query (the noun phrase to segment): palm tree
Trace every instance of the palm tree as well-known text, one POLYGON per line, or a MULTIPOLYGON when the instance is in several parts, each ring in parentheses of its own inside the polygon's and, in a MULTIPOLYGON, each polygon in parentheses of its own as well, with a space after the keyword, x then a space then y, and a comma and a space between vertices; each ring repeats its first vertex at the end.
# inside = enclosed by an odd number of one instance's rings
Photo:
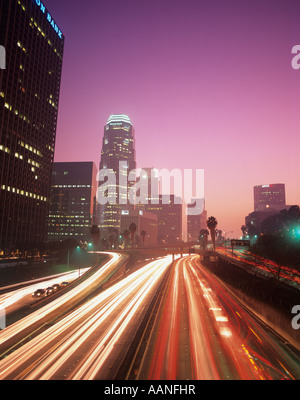
POLYGON ((242 225, 241 228, 243 234, 243 238, 246 236, 247 228, 245 225, 242 225))
POLYGON ((214 248, 215 251, 215 240, 216 228, 218 223, 215 217, 212 216, 208 218, 207 222, 207 226, 210 232, 214 248))
POLYGON ((136 230, 137 228, 136 229, 136 225, 135 223, 131 223, 129 227, 129 229, 131 236, 131 240, 132 244, 134 243, 134 239, 136 230))
POLYGON ((143 246, 144 247, 145 238, 147 234, 145 230, 142 230, 141 233, 142 240, 143 246))
POLYGON ((124 247, 127 248, 129 239, 130 233, 128 229, 125 229, 123 233, 124 241, 124 247))

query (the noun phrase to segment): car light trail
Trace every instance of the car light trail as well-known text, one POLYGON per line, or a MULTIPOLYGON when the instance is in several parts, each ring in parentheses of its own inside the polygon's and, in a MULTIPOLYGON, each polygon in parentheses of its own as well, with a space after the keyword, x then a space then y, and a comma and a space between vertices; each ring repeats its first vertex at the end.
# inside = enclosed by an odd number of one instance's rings
MULTIPOLYGON (((130 323, 135 314, 154 286, 166 271, 171 261, 171 257, 167 257, 165 260, 161 260, 151 263, 147 267, 147 274, 142 275, 138 283, 142 285, 138 292, 128 304, 106 333, 101 339, 93 351, 89 355, 87 359, 72 378, 73 379, 87 379, 91 380, 95 378, 98 372, 111 352, 123 333, 130 323), (150 275, 152 275, 152 279, 149 279, 150 275)), ((132 290, 127 289, 123 295, 124 297, 128 297, 132 290)))
POLYGON ((64 294, 50 303, 45 306, 41 309, 33 313, 28 317, 24 318, 12 325, 3 330, 0 334, 0 346, 10 339, 14 336, 19 334, 27 329, 29 325, 35 324, 40 320, 47 318, 51 314, 58 310, 59 308, 72 301, 76 296, 80 296, 81 292, 88 289, 94 282, 100 280, 108 275, 113 269, 115 264, 121 257, 121 255, 113 253, 106 253, 112 258, 90 277, 68 292, 64 294))
POLYGON ((153 328, 136 379, 192 379, 203 380, 235 379, 250 380, 291 379, 300 376, 299 363, 295 362, 296 356, 284 351, 277 343, 274 337, 259 324, 220 284, 214 276, 201 266, 199 256, 194 255, 180 259, 174 263, 172 274, 169 287, 161 304, 160 311, 153 328), (188 329, 189 335, 189 352, 184 348, 178 338, 184 336, 184 329, 188 329), (183 351, 190 355, 181 359, 181 363, 177 362, 183 351), (187 309, 188 318, 184 317, 187 309), (190 374, 186 375, 187 370, 190 374))
MULTIPOLYGON (((9 307, 17 302, 21 300, 26 296, 30 295, 39 289, 45 289, 48 287, 52 286, 57 283, 59 284, 64 281, 72 281, 78 278, 78 271, 72 271, 71 273, 58 275, 54 278, 37 283, 32 284, 20 289, 19 289, 0 295, 0 310, 5 309, 9 307)), ((85 268, 80 270, 80 276, 81 276, 91 268, 85 268)))
MULTIPOLYGON (((199 256, 193 255, 172 262, 171 256, 151 261, 78 307, 0 362, 0 379, 50 380, 54 379, 77 380, 90 380, 111 379, 123 364, 127 368, 124 374, 129 377, 130 368, 134 368, 136 379, 205 379, 209 380, 232 379, 254 380, 279 379, 296 379, 300 378, 299 365, 276 341, 223 287, 214 276, 201 266, 199 256), (144 334, 140 337, 136 336, 142 321, 147 321, 146 347, 137 359, 139 363, 123 363, 132 345, 137 346, 145 340, 144 334), (149 307, 155 300, 155 314, 148 313, 149 307)), ((31 323, 29 315, 26 323, 31 323)), ((134 355, 139 354, 133 349, 134 355)))
POLYGON ((57 323, 52 327, 29 342, 0 362, 0 379, 6 379, 14 374, 14 379, 55 379, 56 375, 80 348, 84 344, 90 342, 90 338, 96 331, 97 340, 92 348, 80 362, 74 372, 67 379, 93 379, 97 374, 114 349, 116 344, 128 328, 139 309, 143 307, 146 299, 165 272, 171 262, 171 257, 166 257, 165 259, 154 261, 120 281, 83 305, 57 323))
POLYGON ((251 268, 255 267, 259 271, 264 274, 270 276, 278 276, 279 273, 279 279, 287 284, 294 286, 300 287, 300 274, 298 270, 294 268, 283 265, 279 267, 276 263, 271 260, 269 260, 244 250, 240 252, 236 251, 233 252, 224 250, 223 248, 217 248, 217 252, 223 254, 227 257, 243 262, 251 268), (256 257, 257 261, 254 261, 256 257))

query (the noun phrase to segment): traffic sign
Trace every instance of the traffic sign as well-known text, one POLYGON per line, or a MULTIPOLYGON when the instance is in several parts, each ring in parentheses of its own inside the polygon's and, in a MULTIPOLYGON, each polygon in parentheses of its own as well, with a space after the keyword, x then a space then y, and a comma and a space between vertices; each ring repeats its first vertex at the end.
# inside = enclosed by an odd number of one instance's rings
POLYGON ((231 239, 231 244, 232 248, 234 246, 250 246, 250 241, 248 240, 237 240, 233 239, 232 241, 231 239))

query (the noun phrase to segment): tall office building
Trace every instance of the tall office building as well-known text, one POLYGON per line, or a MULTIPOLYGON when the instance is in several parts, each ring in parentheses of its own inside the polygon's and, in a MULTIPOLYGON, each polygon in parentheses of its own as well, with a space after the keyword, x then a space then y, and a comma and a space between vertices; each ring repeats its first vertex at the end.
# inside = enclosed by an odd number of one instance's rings
MULTIPOLYGON (((121 210, 134 210, 134 205, 128 202, 128 193, 129 187, 135 183, 128 183, 128 173, 136 169, 135 152, 134 129, 129 117, 123 114, 112 114, 109 118, 105 127, 104 132, 99 170, 108 169, 113 171, 115 175, 115 190, 116 198, 113 204, 105 204, 103 205, 97 204, 98 212, 98 223, 102 232, 105 236, 109 235, 109 229, 116 229, 120 231, 121 223, 121 210), (120 171, 120 162, 127 166, 120 171)), ((100 181, 98 191, 104 193, 103 185, 104 181, 100 181)))
POLYGON ((250 227, 254 227, 260 230, 263 222, 266 218, 279 213, 283 210, 287 210, 292 206, 286 204, 285 184, 266 184, 264 185, 258 185, 254 187, 254 212, 251 212, 245 219, 245 225, 249 228, 250 227))
POLYGON ((152 168, 142 168, 138 170, 137 175, 137 187, 138 189, 136 195, 136 203, 143 203, 148 205, 159 204, 160 182, 158 169, 152 168))
POLYGON ((183 205, 181 199, 172 194, 173 195, 159 195, 160 203, 158 206, 153 205, 153 209, 149 212, 155 213, 156 206, 158 209, 157 213, 158 217, 158 234, 160 243, 174 243, 183 240, 183 205))
POLYGON ((168 243, 174 243, 183 240, 183 205, 176 196, 172 195, 161 195, 161 193, 158 197, 158 203, 156 204, 149 203, 145 204, 140 203, 136 204, 136 209, 140 211, 149 213, 157 216, 158 226, 158 240, 159 244, 168 243))
POLYGON ((69 238, 85 241, 90 240, 90 229, 93 223, 93 216, 95 199, 97 186, 96 183, 96 165, 92 162, 55 162, 53 168, 52 191, 51 189, 49 220, 48 235, 48 241, 63 240, 69 238))
POLYGON ((205 203, 204 199, 192 199, 190 204, 188 204, 187 209, 188 213, 187 218, 187 237, 189 242, 194 242, 198 241, 199 236, 201 229, 207 229, 206 220, 207 222, 207 212, 205 209, 205 203))
POLYGON ((161 183, 160 170, 153 168, 142 168, 137 178, 138 186, 140 190, 140 194, 137 190, 136 210, 156 215, 158 223, 158 240, 159 244, 168 243, 172 243, 180 241, 183 239, 183 225, 184 219, 183 213, 184 207, 180 198, 173 195, 161 194, 161 188, 160 190, 161 183), (138 201, 139 200, 144 200, 144 195, 141 193, 144 193, 146 198, 146 202, 138 201))
POLYGON ((1 43, 4 47, 6 52, 6 69, 0 71, 0 249, 10 249, 25 243, 39 243, 45 241, 47 237, 47 223, 51 185, 51 178, 55 143, 64 43, 64 36, 50 13, 40 0, 6 0, 0 2, 0 31, 1 43))
POLYGON ((130 224, 133 223, 136 225, 136 244, 146 246, 144 247, 155 246, 158 244, 158 220, 157 215, 139 210, 130 211, 124 210, 121 213, 121 225, 120 232, 122 233, 130 228, 130 224))
POLYGON ((280 212, 281 207, 286 205, 285 188, 285 184, 267 184, 265 185, 258 185, 254 187, 254 211, 264 211, 270 209, 276 209, 280 212))

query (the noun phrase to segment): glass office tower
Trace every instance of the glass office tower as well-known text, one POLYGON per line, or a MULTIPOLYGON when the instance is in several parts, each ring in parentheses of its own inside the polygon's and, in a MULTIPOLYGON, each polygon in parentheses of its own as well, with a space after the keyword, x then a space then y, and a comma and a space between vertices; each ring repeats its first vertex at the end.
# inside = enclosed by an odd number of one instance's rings
POLYGON ((55 162, 53 169, 52 189, 50 200, 50 208, 48 234, 48 241, 64 240, 70 238, 80 241, 89 241, 91 236, 90 231, 93 221, 94 207, 96 192, 96 165, 92 162, 55 162))
POLYGON ((47 223, 56 132, 64 43, 64 36, 50 13, 41 0, 6 0, 0 2, 0 32, 1 44, 6 50, 6 69, 0 71, 0 250, 11 250, 21 245, 28 244, 39 244, 47 239, 47 223))
MULTIPOLYGON (((116 202, 113 204, 97 205, 98 209, 98 223, 104 236, 108 234, 113 229, 120 231, 121 223, 121 211, 134 209, 134 205, 130 203, 127 197, 129 187, 135 182, 128 183, 128 173, 136 169, 135 151, 134 130, 129 117, 123 114, 115 114, 110 116, 104 129, 104 134, 103 138, 100 165, 100 170, 105 169, 110 169, 114 172, 116 180, 115 190, 116 194, 116 202), (125 169, 120 170, 120 161, 126 165, 125 169)), ((104 182, 99 182, 99 191, 104 182)))

